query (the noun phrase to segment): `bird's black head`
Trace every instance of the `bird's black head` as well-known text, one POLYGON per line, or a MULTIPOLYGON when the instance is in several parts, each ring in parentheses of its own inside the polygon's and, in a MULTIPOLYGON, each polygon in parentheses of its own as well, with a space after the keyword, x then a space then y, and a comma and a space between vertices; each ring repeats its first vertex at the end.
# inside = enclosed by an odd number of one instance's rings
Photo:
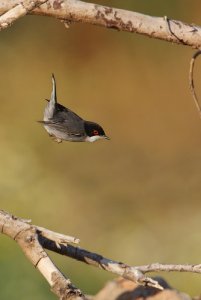
POLYGON ((109 139, 109 137, 107 137, 102 127, 96 123, 88 121, 85 121, 84 125, 85 127, 85 131, 87 136, 87 140, 91 142, 95 141, 99 139, 109 139))

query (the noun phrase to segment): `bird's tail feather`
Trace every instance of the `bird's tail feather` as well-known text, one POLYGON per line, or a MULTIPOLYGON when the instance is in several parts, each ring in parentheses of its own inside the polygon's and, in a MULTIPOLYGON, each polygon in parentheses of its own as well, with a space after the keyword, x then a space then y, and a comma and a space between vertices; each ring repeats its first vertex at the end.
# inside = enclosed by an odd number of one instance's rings
POLYGON ((56 81, 53 73, 52 75, 52 86, 53 84, 52 91, 50 101, 52 104, 56 104, 57 102, 56 86, 56 81))

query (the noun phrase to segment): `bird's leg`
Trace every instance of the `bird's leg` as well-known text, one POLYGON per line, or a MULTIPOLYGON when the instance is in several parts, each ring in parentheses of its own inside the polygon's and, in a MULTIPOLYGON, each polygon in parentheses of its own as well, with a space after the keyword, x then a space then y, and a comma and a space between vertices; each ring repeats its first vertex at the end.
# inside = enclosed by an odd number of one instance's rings
POLYGON ((58 143, 61 143, 62 141, 62 139, 58 138, 55 136, 51 134, 48 135, 54 140, 52 141, 54 141, 58 143))
POLYGON ((58 138, 57 138, 54 140, 58 143, 62 143, 62 140, 58 138))
POLYGON ((60 138, 54 137, 53 136, 53 140, 58 143, 62 143, 62 140, 60 138))

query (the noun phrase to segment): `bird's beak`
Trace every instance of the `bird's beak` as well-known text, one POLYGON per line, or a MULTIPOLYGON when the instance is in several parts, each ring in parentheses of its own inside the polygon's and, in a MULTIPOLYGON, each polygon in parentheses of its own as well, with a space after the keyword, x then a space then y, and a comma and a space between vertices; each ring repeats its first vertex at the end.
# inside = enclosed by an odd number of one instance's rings
POLYGON ((110 140, 110 138, 109 137, 105 135, 104 138, 105 139, 110 140))

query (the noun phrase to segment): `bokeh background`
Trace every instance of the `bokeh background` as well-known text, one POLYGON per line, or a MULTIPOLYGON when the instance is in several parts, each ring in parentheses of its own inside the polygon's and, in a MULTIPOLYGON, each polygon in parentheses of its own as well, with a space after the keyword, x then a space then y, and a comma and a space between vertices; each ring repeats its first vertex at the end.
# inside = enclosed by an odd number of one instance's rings
MULTIPOLYGON (((1 84, 0 135, 1 140, 0 155, 0 207, 23 218, 32 218, 32 223, 81 238, 81 247, 100 253, 107 257, 133 265, 147 264, 152 262, 171 263, 200 263, 201 196, 201 123, 189 91, 188 82, 189 61, 193 51, 189 48, 133 34, 82 24, 72 24, 68 30, 57 20, 45 17, 27 16, 18 21, 10 28, 1 32, 0 39, 0 80, 1 84), (57 144, 50 139, 44 129, 36 121, 42 119, 45 103, 44 99, 49 97, 51 92, 51 72, 56 75, 59 101, 85 118, 100 123, 112 140, 93 143, 67 143, 57 144)), ((27 260, 13 241, 1 235, 0 244, 0 299, 27 299, 27 293, 30 300, 55 299, 46 282, 27 260)), ((167 16, 190 23, 200 24, 200 1, 174 0, 169 1, 153 0, 134 0, 130 1, 95 1, 99 3, 158 16, 167 16)), ((49 253, 57 265, 79 287, 87 294, 94 294, 110 279, 115 277, 102 271, 64 257, 49 253)), ((201 294, 200 275, 164 273, 163 276, 175 287, 192 295, 201 294)), ((196 70, 196 88, 201 98, 200 79, 200 64, 198 59, 196 70)))

